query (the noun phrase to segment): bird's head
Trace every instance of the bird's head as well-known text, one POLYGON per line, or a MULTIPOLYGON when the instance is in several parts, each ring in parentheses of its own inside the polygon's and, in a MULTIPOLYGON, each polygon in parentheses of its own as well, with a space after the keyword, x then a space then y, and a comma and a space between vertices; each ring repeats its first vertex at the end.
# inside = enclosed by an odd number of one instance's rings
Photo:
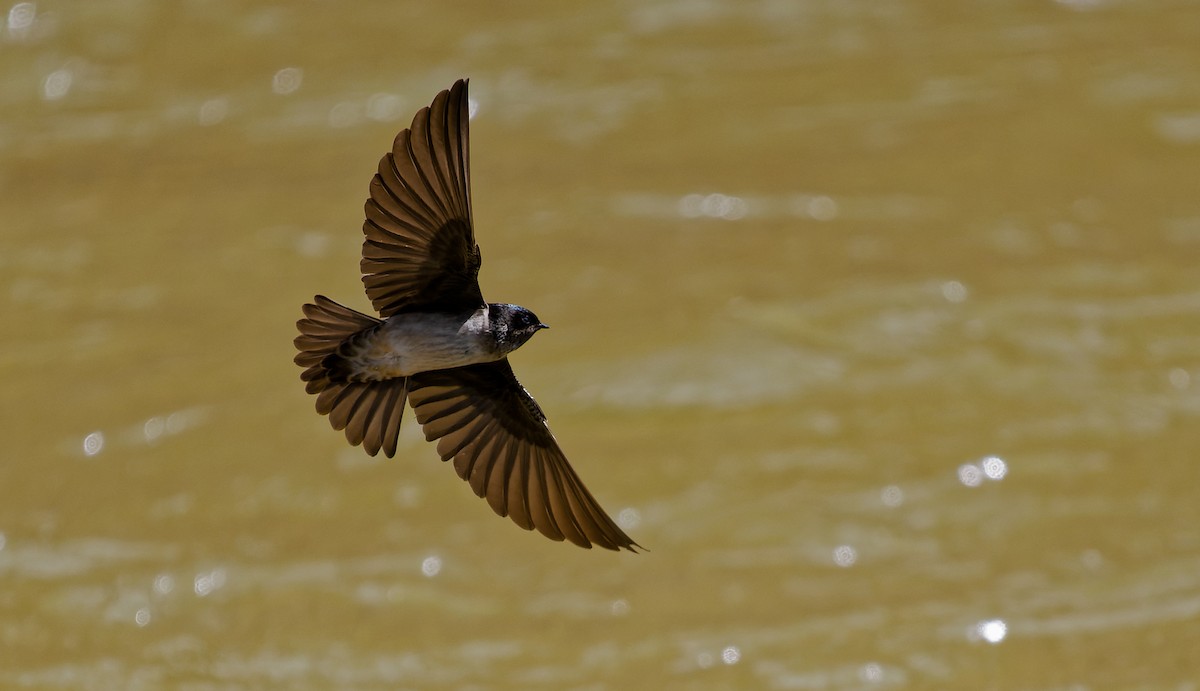
POLYGON ((491 304, 489 308, 489 322, 499 347, 504 352, 511 352, 525 343, 539 330, 549 328, 548 325, 542 323, 534 313, 520 306, 507 304, 491 304))

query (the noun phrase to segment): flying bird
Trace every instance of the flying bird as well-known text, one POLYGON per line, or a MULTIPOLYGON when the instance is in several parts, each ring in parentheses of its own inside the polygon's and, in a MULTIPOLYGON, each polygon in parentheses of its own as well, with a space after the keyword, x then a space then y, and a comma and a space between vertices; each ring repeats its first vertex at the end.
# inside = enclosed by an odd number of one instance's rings
POLYGON ((304 306, 295 345, 307 392, 316 395, 316 409, 354 445, 361 445, 371 455, 395 456, 403 412, 410 405, 428 441, 437 441, 437 451, 496 513, 554 540, 567 540, 579 546, 635 551, 640 548, 601 508, 568 462, 537 403, 517 380, 506 356, 546 326, 530 311, 517 305, 485 302, 477 278, 481 263, 471 212, 467 80, 460 80, 415 115, 410 127, 399 132, 390 151, 381 159, 366 202, 361 270, 365 291, 379 317, 363 314, 320 295, 304 306))

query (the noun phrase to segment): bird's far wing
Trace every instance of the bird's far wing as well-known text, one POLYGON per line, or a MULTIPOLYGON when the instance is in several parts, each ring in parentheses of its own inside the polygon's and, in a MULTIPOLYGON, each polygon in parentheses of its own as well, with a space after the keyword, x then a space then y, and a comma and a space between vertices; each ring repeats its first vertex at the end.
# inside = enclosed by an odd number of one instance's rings
POLYGON ((428 441, 438 440, 437 448, 442 460, 452 460, 457 473, 468 482, 477 495, 486 499, 496 513, 508 517, 527 530, 535 529, 553 540, 566 540, 589 549, 593 544, 608 549, 637 551, 638 546, 604 512, 571 467, 546 424, 544 415, 534 400, 518 382, 506 358, 496 362, 417 374, 410 378, 409 401, 428 441))
POLYGON ((448 90, 438 94, 431 105, 417 112, 410 127, 397 134, 392 150, 381 159, 377 175, 373 178, 365 208, 364 238, 361 266, 366 293, 381 316, 413 311, 460 311, 479 307, 484 303, 477 280, 481 257, 474 236, 471 211, 469 169, 469 116, 466 80, 459 80, 448 90))

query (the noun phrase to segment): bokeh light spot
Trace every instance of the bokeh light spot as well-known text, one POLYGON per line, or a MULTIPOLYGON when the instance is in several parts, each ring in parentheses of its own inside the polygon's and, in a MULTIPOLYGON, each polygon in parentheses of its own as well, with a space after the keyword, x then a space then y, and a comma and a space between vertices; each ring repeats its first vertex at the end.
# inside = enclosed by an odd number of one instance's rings
POLYGON ((958 479, 965 487, 977 487, 981 485, 984 479, 984 475, 981 468, 974 464, 963 464, 958 469, 958 479))
POLYGON ((941 286, 941 292, 944 299, 952 303, 961 303, 965 301, 968 295, 966 287, 960 281, 946 281, 941 286))
POLYGON ((993 619, 980 622, 976 625, 976 635, 991 644, 997 644, 1003 640, 1007 634, 1007 625, 1002 619, 993 619))
POLYGON ((146 420, 143 426, 143 433, 146 443, 152 443, 162 436, 165 431, 166 424, 165 419, 160 416, 155 416, 146 420))
POLYGON ((206 101, 200 106, 197 117, 198 123, 202 126, 210 126, 215 125, 223 121, 227 118, 229 111, 229 100, 226 98, 214 98, 206 101))
POLYGON ((368 98, 366 108, 366 116, 371 120, 383 122, 393 121, 402 117, 404 113, 404 100, 397 95, 381 92, 373 94, 368 98))
POLYGON ((155 577, 153 587, 156 592, 161 595, 165 595, 171 592, 174 588, 175 583, 173 577, 168 574, 160 574, 155 577))
POLYGON ((900 506, 904 500, 903 490, 899 487, 895 485, 889 485, 881 490, 881 501, 885 506, 893 508, 900 506))
POLYGON ((436 577, 440 572, 442 568, 442 558, 432 555, 427 557, 422 561, 421 568, 422 574, 428 578, 436 577))
POLYGON ((6 27, 10 36, 22 38, 33 28, 37 14, 36 3, 30 2, 20 2, 12 6, 8 12, 6 27))
POLYGON ((857 560, 857 552, 852 546, 846 545, 842 545, 835 548, 833 552, 834 563, 840 567, 846 568, 855 564, 857 560))
POLYGON ((208 572, 197 574, 194 578, 194 592, 199 597, 206 597, 216 590, 222 587, 225 583, 226 578, 224 569, 215 569, 208 572))
POLYGON ((59 100, 65 97, 70 90, 73 80, 73 76, 70 70, 64 69, 59 69, 49 74, 43 82, 42 89, 44 99, 50 101, 59 100))
POLYGON ((349 101, 344 101, 336 104, 331 108, 328 117, 328 121, 330 126, 336 129, 346 128, 358 124, 361 120, 363 115, 360 103, 349 101))
POLYGON ((990 456, 985 458, 980 462, 983 472, 988 479, 998 481, 1004 478, 1007 473, 1007 465, 1001 458, 994 456, 990 456))
POLYGON ((883 681, 883 670, 882 666, 875 662, 871 662, 863 665, 858 671, 858 675, 861 681, 871 683, 877 683, 883 681))
POLYGON ((631 507, 627 507, 619 511, 615 520, 621 528, 625 530, 631 530, 637 528, 641 522, 641 516, 639 511, 631 507))
POLYGON ((277 94, 281 95, 285 95, 293 93, 301 87, 304 74, 302 69, 297 67, 289 67, 278 70, 273 76, 272 81, 272 91, 277 94))
POLYGON ((679 214, 685 218, 697 218, 701 217, 718 218, 726 220, 737 220, 743 218, 749 209, 745 200, 739 197, 716 193, 704 195, 694 193, 686 195, 679 200, 678 207, 679 214))
POLYGON ((82 445, 83 451, 85 455, 90 457, 98 454, 104 449, 105 439, 103 433, 98 431, 89 434, 84 437, 82 445))
POLYGON ((837 203, 831 197, 825 196, 817 196, 811 200, 808 206, 809 215, 815 220, 824 221, 834 220, 839 212, 837 203))

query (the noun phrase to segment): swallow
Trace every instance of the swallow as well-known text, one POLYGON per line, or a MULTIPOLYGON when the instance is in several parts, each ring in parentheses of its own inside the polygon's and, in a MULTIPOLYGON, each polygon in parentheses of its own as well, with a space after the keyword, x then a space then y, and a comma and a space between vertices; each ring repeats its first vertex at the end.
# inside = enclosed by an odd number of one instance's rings
POLYGON ((397 134, 391 151, 381 159, 366 202, 361 270, 365 291, 379 318, 361 313, 320 295, 304 306, 294 343, 307 393, 316 395, 315 409, 354 445, 362 445, 369 455, 395 456, 403 411, 410 406, 428 442, 437 441, 437 451, 493 510, 527 530, 536 529, 551 540, 635 552, 641 548, 609 517, 576 474, 548 426, 544 412, 516 378, 507 356, 548 325, 522 306, 484 301, 477 277, 482 262, 471 216, 468 81, 460 80, 415 114, 411 126, 397 134))

